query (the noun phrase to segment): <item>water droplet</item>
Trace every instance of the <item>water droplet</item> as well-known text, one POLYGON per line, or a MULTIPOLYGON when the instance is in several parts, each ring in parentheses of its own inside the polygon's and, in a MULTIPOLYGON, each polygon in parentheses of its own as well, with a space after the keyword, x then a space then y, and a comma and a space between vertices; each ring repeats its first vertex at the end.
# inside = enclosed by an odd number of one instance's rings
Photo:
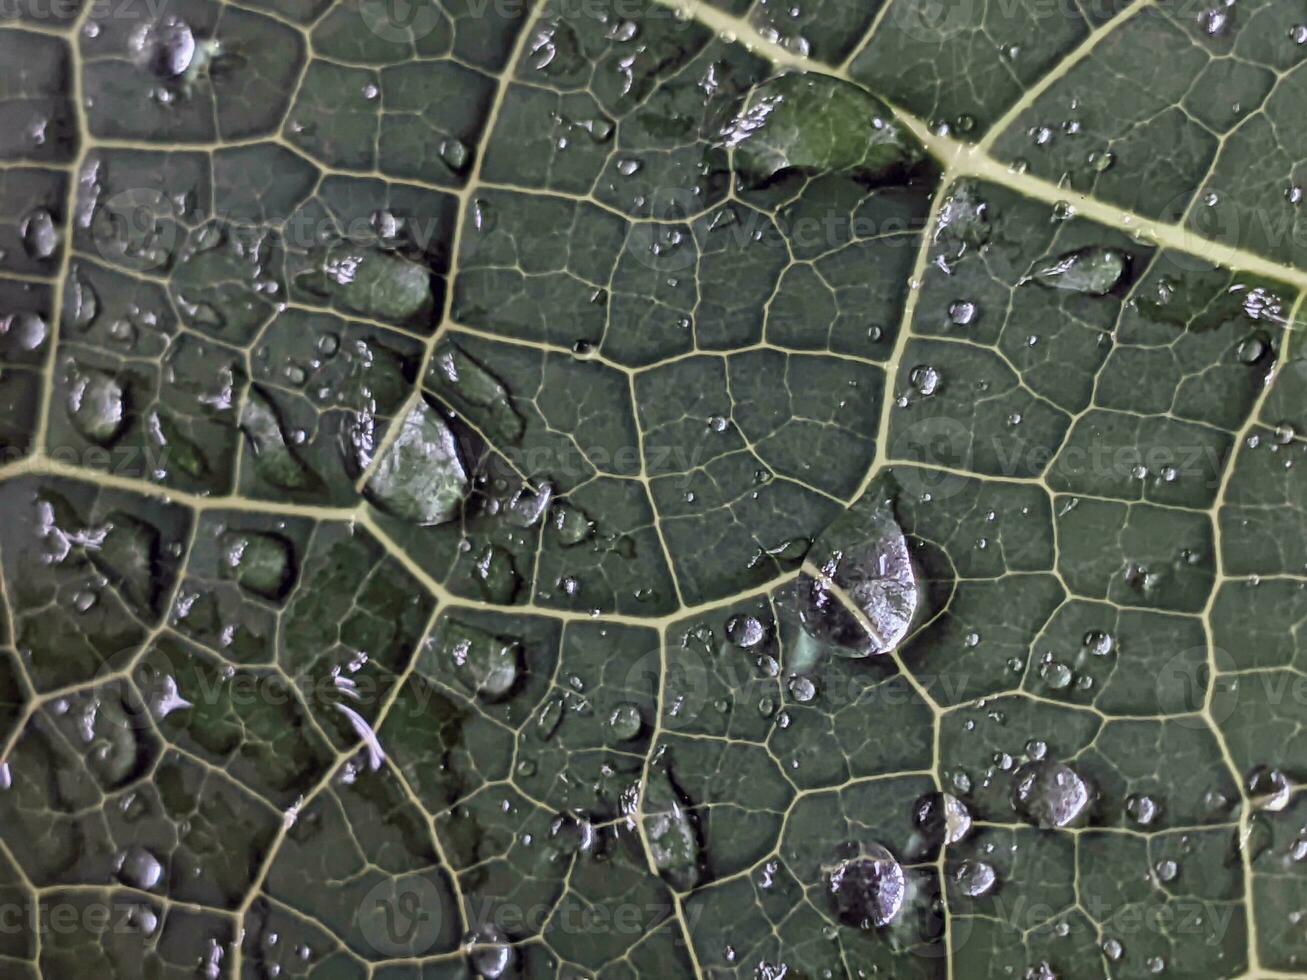
POLYGON ((398 436, 385 453, 367 485, 368 497, 379 507, 394 516, 420 526, 438 525, 453 519, 458 513, 469 487, 468 477, 453 433, 437 412, 423 400, 404 419, 398 436))
POLYGON ((293 575, 293 568, 290 542, 279 536, 260 532, 232 532, 224 533, 220 542, 223 576, 236 581, 241 587, 254 594, 275 600, 283 595, 293 575))
POLYGON ((923 365, 912 368, 909 378, 911 384, 922 397, 929 397, 938 391, 942 378, 940 372, 931 365, 923 365))
POLYGON ((565 502, 559 502, 553 509, 551 525, 562 547, 573 547, 588 539, 594 532, 594 524, 580 508, 565 502))
POLYGON ((164 870, 162 864, 150 851, 138 845, 132 845, 119 855, 116 864, 117 875, 122 882, 130 886, 144 890, 150 890, 156 887, 162 879, 164 870))
POLYGON ((286 490, 303 490, 317 485, 319 481, 316 475, 295 455, 283 431, 275 407, 257 388, 250 387, 240 419, 240 426, 254 449, 254 469, 257 476, 273 486, 286 490))
POLYGON ((534 490, 524 486, 517 491, 509 502, 508 513, 513 524, 522 528, 530 528, 537 525, 550 506, 554 492, 553 484, 546 481, 534 490))
POLYGON ((1259 766, 1250 772, 1245 783, 1253 804, 1259 810, 1278 812, 1284 810, 1289 802, 1292 790, 1292 784, 1288 777, 1280 770, 1264 766, 1259 766))
POLYGON ((747 649, 757 645, 762 642, 766 635, 766 628, 756 617, 749 615, 737 615, 731 617, 727 622, 725 627, 728 640, 736 646, 743 649, 747 649))
POLYGON ((41 207, 29 212, 21 222, 21 233, 24 249, 30 257, 40 260, 50 259, 58 248, 60 236, 52 215, 46 208, 41 207))
POLYGON ((446 617, 439 623, 428 642, 439 658, 450 665, 461 684, 484 701, 493 702, 502 700, 511 694, 523 672, 522 648, 517 641, 496 636, 478 628, 446 617))
POLYGON ((975 321, 977 314, 977 306, 972 301, 955 301, 950 307, 949 312, 950 321, 955 325, 962 326, 970 325, 975 321))
POLYGON ((475 976, 489 980, 499 980, 507 974, 515 959, 515 952, 512 946, 505 941, 494 925, 486 925, 468 938, 466 945, 469 964, 475 976))
POLYGON ((480 363, 451 341, 445 339, 436 350, 433 376, 440 378, 439 393, 451 403, 453 407, 475 421, 485 434, 498 442, 515 445, 519 443, 525 430, 525 422, 514 406, 507 388, 499 379, 480 363))
POLYGON ((913 822, 926 836, 935 849, 943 844, 956 844, 966 837, 972 827, 972 818, 965 804, 949 793, 933 792, 920 797, 913 805, 913 822))
POLYGON ((964 895, 973 898, 983 896, 992 890, 996 882, 997 878, 994 868, 984 861, 964 860, 957 868, 954 873, 954 879, 964 895))
POLYGON ((1116 159, 1114 154, 1109 150, 1092 152, 1089 157, 1089 162, 1092 169, 1098 173, 1103 173, 1110 169, 1114 164, 1116 159))
POLYGON ((1155 799, 1147 795, 1133 794, 1128 796, 1125 802, 1126 811, 1131 820, 1141 826, 1149 826, 1155 821, 1160 811, 1160 806, 1155 799))
POLYGON ((1063 690, 1070 686, 1073 679, 1073 672, 1069 666, 1055 661, 1049 661, 1040 666, 1040 677, 1051 690, 1063 690))
POLYGON ((84 369, 70 363, 67 409, 74 428, 88 440, 101 445, 109 445, 120 435, 126 423, 126 390, 113 376, 94 369, 84 369))
POLYGON ((1031 279, 1044 287, 1090 295, 1103 296, 1112 291, 1125 275, 1129 266, 1129 255, 1117 249, 1091 246, 1070 252, 1055 258, 1042 260, 1030 275, 1031 279))
POLYGON ((1213 37, 1223 36, 1229 33, 1232 25, 1233 15, 1233 0, 1227 0, 1226 4, 1202 11, 1199 15, 1199 24, 1208 36, 1213 37))
POLYGON ((1038 826, 1049 828, 1061 828, 1073 824, 1084 812, 1088 804, 1090 795, 1088 786, 1074 770, 1062 763, 1045 760, 1028 762, 1017 768, 1012 777, 1011 803, 1018 815, 1038 826))
POLYGON ((135 31, 130 41, 130 45, 138 63, 160 79, 173 79, 184 75, 192 67, 197 49, 197 43, 192 29, 186 22, 175 16, 169 15, 156 22, 143 25, 135 31))
POLYGON ((615 707, 609 718, 609 728, 615 738, 621 741, 628 741, 636 738, 640 733, 643 727, 643 722, 639 707, 631 702, 624 702, 615 707))
POLYGON ((309 254, 309 265, 295 280, 297 287, 327 299, 344 311, 392 323, 428 325, 434 305, 431 269, 391 249, 348 241, 315 247, 309 254))
POLYGON ((896 649, 911 630, 922 598, 907 541, 889 503, 882 502, 870 513, 851 510, 823 534, 824 553, 831 556, 799 577, 798 589, 800 621, 808 636, 832 646, 832 652, 852 658, 881 655, 896 649))
POLYGON ((822 867, 830 903, 837 917, 846 924, 864 930, 884 927, 896 919, 903 905, 907 889, 904 871, 889 850, 878 844, 844 844, 836 863, 822 867))
POLYGON ((33 312, 17 312, 0 319, 0 351, 8 349, 13 351, 32 352, 42 347, 48 336, 48 326, 42 317, 33 312))
POLYGON ((1113 652, 1115 644, 1114 638, 1108 633, 1097 630, 1090 630, 1083 636, 1083 647, 1095 656, 1107 656, 1113 652))
POLYGON ((442 141, 439 152, 442 160, 450 170, 456 173, 462 172, 467 166, 470 160, 471 152, 465 143, 458 139, 451 137, 442 141))
POLYGON ((789 681, 788 688, 791 697, 796 701, 802 703, 809 703, 816 697, 816 688, 814 683, 810 678, 802 676, 795 676, 789 681))
POLYGON ((664 763, 652 767, 644 787, 643 822, 644 833, 654 865, 662 877, 678 890, 688 891, 698 884, 703 875, 703 859, 701 842, 696 821, 689 800, 677 785, 664 763))
POLYGON ((924 157, 924 151, 915 138, 898 124, 889 108, 861 88, 826 74, 796 72, 777 75, 755 87, 723 132, 723 141, 731 151, 733 168, 746 184, 759 185, 789 170, 808 174, 841 173, 869 182, 877 182, 909 170, 924 157), (839 140, 830 139, 829 124, 832 110, 844 121, 839 140))

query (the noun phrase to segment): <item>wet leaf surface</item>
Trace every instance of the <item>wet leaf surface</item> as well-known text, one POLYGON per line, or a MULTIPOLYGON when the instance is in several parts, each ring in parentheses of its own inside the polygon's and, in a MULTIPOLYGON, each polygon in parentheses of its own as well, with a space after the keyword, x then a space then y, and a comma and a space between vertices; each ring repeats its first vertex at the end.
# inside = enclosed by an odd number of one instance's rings
POLYGON ((928 0, 711 0, 682 11, 660 1, 393 4, 372 0, 16 2, 0 15, 0 977, 125 978, 784 977, 1013 978, 1256 977, 1307 973, 1307 742, 1307 364, 1302 313, 1307 8, 1280 2, 933 3, 928 0))

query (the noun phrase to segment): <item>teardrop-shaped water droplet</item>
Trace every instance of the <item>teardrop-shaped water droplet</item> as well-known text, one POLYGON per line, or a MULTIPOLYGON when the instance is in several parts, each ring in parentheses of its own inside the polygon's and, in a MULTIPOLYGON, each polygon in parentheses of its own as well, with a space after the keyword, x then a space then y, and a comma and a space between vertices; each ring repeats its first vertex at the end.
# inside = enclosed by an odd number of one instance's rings
POLYGON ((1039 262, 1029 278, 1047 288, 1084 294, 1102 296, 1112 291, 1125 275, 1129 265, 1129 256, 1119 249, 1090 246, 1039 262))

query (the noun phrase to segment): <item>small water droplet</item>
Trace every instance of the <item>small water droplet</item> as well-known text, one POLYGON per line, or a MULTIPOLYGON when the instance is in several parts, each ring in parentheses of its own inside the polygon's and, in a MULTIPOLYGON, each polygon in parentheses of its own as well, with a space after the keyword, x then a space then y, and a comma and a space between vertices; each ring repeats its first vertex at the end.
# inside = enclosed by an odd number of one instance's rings
POLYGON ((935 394, 938 390, 942 380, 941 373, 931 365, 920 365, 912 369, 909 376, 910 382, 918 393, 924 397, 928 397, 935 394))

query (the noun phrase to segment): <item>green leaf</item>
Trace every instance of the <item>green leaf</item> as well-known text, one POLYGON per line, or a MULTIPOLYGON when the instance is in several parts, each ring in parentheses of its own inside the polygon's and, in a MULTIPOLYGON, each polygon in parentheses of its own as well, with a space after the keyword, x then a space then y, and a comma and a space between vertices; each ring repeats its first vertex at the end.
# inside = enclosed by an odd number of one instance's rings
POLYGON ((1282 1, 1081 3, 806 0, 427 2, 296 0, 52 5, 20 0, 0 15, 0 976, 25 978, 884 977, 942 980, 1282 977, 1307 973, 1307 767, 1307 349, 1304 345, 1307 6, 1282 1))

